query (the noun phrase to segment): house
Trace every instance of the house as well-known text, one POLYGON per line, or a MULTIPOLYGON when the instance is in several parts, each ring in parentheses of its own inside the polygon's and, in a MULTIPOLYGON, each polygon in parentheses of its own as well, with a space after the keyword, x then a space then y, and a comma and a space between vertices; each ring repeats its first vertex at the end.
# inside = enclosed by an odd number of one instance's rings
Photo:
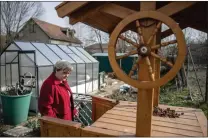
POLYGON ((100 44, 101 43, 96 43, 85 47, 84 49, 89 53, 91 54, 98 53, 107 53, 108 51, 108 43, 100 44), (101 49, 102 46, 102 51, 101 49))
POLYGON ((15 40, 27 41, 38 42, 55 44, 70 45, 73 43, 79 45, 83 43, 79 40, 79 39, 75 37, 75 30, 58 26, 35 18, 31 18, 24 26, 19 32, 15 40))

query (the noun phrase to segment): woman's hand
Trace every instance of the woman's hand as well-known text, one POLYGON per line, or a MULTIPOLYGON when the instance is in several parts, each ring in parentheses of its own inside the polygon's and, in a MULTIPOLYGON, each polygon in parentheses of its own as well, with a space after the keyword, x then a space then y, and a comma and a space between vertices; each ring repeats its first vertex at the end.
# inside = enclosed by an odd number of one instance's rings
POLYGON ((77 109, 75 108, 74 107, 73 114, 74 116, 78 117, 79 114, 77 109))

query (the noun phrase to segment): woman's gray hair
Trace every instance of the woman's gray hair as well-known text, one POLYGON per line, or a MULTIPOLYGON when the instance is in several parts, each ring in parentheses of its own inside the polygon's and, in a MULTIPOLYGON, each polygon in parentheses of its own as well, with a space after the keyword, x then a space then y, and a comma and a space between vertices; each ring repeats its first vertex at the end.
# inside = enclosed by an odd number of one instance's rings
POLYGON ((68 70, 72 71, 73 69, 72 65, 67 61, 65 60, 60 60, 56 62, 54 66, 54 72, 62 70, 68 70))

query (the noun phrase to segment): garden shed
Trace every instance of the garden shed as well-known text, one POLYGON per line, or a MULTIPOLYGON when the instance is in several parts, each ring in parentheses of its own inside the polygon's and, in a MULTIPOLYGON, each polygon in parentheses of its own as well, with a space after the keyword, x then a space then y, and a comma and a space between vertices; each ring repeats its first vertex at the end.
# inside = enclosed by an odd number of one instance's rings
POLYGON ((7 86, 15 85, 23 77, 25 77, 27 83, 27 80, 31 79, 31 76, 36 79, 36 85, 32 90, 33 92, 30 106, 30 110, 37 112, 37 100, 39 96, 39 92, 42 84, 47 77, 52 73, 54 65, 57 61, 63 59, 69 61, 73 67, 73 71, 69 77, 68 82, 71 87, 73 93, 86 94, 95 90, 98 89, 98 76, 99 62, 88 53, 80 46, 74 45, 73 44, 69 46, 65 45, 49 44, 34 42, 30 42, 14 41, 9 45, 1 55, 1 74, 0 85, 1 91, 5 91, 7 86), (32 75, 26 76, 23 75, 28 72, 32 75))
MULTIPOLYGON (((95 58, 95 59, 99 61, 100 65, 99 63, 99 72, 113 72, 113 71, 110 64, 108 56, 108 53, 95 53, 91 55, 95 58)), ((138 57, 138 55, 132 55, 128 57, 123 59, 118 59, 117 61, 121 68, 127 73, 129 73, 131 70, 131 68, 137 59, 138 57)), ((121 56, 127 54, 125 53, 117 53, 116 52, 117 56, 121 56)))

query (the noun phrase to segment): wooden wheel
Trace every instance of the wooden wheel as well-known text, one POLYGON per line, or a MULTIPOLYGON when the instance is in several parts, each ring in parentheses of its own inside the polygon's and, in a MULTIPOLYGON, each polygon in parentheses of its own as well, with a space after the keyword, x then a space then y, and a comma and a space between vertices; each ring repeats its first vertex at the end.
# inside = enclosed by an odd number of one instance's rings
POLYGON ((111 65, 113 69, 116 74, 116 76, 126 83, 140 89, 149 89, 153 88, 158 87, 165 84, 169 81, 174 78, 177 73, 180 69, 185 59, 186 53, 186 48, 184 36, 182 31, 179 26, 174 20, 167 16, 161 13, 154 11, 143 11, 131 15, 122 20, 115 28, 111 35, 110 40, 108 47, 109 59, 111 65), (176 39, 176 40, 171 41, 162 43, 154 46, 150 45, 151 42, 160 28, 162 23, 163 23, 169 27, 175 35, 176 39), (169 61, 168 62, 166 58, 163 58, 159 55, 154 52, 156 50, 162 47, 164 47, 170 44, 174 44, 175 42, 177 45, 178 51, 176 60, 174 64, 169 61), (151 63, 150 62, 150 57, 152 56, 156 59, 158 59, 165 63, 171 67, 170 71, 167 73, 162 77, 158 79, 155 79, 154 74, 151 63), (141 57, 135 65, 133 65, 132 69, 128 75, 120 68, 116 60, 124 58, 134 54, 138 54, 141 57), (144 60, 145 62, 148 66, 148 70, 150 79, 149 80, 151 81, 141 81, 133 79, 130 77, 133 72, 138 66, 139 65, 141 60, 144 60), (147 19, 152 19, 158 22, 155 29, 152 34, 148 40, 144 40, 144 38, 142 34, 142 30, 146 29, 141 27, 140 20, 144 20, 147 19), (118 38, 119 38, 134 46, 137 50, 130 51, 130 52, 122 56, 116 56, 116 45, 118 38), (130 39, 125 37, 126 36, 121 35, 122 33, 130 24, 134 24, 136 29, 137 29, 137 35, 139 39, 139 43, 134 42, 130 39))

